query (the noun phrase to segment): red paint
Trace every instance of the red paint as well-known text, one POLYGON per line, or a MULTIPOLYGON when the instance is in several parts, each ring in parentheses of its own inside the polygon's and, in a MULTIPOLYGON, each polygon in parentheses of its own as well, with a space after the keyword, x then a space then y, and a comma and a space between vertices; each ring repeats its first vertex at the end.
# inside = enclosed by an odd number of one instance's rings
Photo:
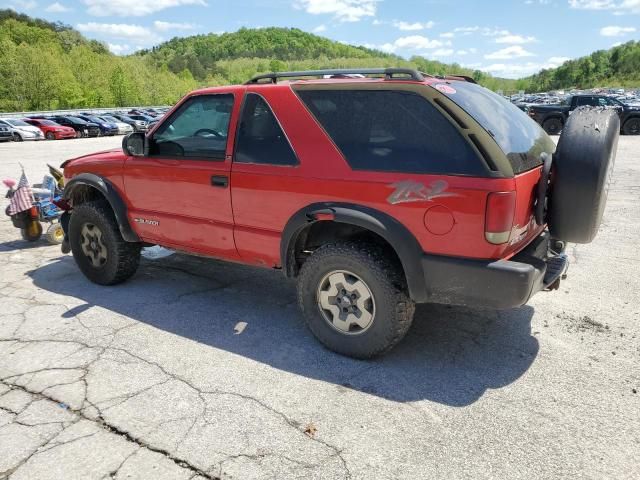
POLYGON ((26 118, 22 120, 31 125, 39 128, 43 133, 46 137, 48 133, 53 133, 56 140, 63 139, 76 138, 76 133, 73 128, 56 124, 53 122, 42 119, 34 119, 26 118), (55 124, 53 125, 48 125, 44 123, 48 123, 50 122, 55 124))
MULTIPOLYGON (((485 240, 487 198, 493 192, 517 192, 514 210, 509 220, 510 225, 527 225, 532 214, 535 187, 540 175, 539 168, 513 178, 485 178, 376 172, 352 170, 334 144, 292 91, 288 81, 276 84, 211 88, 197 91, 190 95, 219 94, 235 94, 235 103, 231 119, 226 159, 222 161, 182 160, 142 157, 126 157, 121 151, 105 152, 70 162, 65 169, 65 176, 70 177, 80 172, 96 173, 110 179, 127 204, 131 224, 143 241, 181 250, 244 263, 272 267, 281 265, 280 242, 283 229, 294 214, 308 205, 319 202, 343 202, 367 206, 389 214, 411 231, 426 253, 460 257, 490 259, 507 258, 523 248, 543 228, 531 228, 518 243, 494 245, 485 240), (300 163, 294 167, 233 163, 234 140, 243 97, 246 91, 258 92, 267 100, 298 156, 300 163), (427 185, 445 180, 449 196, 392 205, 387 200, 395 189, 392 184, 409 180, 427 185), (212 175, 229 175, 229 188, 216 188, 211 185, 212 175), (159 224, 137 223, 134 218, 142 218, 159 224)), ((351 80, 330 79, 325 81, 334 84, 351 80)), ((428 78, 424 83, 431 84, 439 80, 428 78)), ((317 220, 331 221, 329 217, 317 220)))

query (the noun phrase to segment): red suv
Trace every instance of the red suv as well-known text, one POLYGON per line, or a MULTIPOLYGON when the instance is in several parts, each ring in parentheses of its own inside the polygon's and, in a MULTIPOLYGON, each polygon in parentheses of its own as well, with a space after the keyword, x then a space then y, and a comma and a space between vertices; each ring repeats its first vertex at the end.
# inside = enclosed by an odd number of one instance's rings
POLYGON ((405 335, 412 321, 416 303, 434 302, 496 308, 521 307, 535 292, 556 288, 567 267, 565 242, 591 242, 601 222, 619 131, 618 116, 608 111, 582 110, 573 114, 557 146, 533 120, 503 98, 462 77, 436 77, 403 68, 276 73, 260 76, 243 85, 198 90, 186 96, 148 133, 133 133, 124 139, 122 150, 102 152, 65 162, 67 211, 62 220, 67 239, 62 249, 71 250, 81 271, 93 282, 109 286, 126 280, 137 271, 142 246, 153 244, 185 252, 279 270, 298 281, 298 300, 309 328, 320 341, 335 352, 363 359, 387 352, 405 335))

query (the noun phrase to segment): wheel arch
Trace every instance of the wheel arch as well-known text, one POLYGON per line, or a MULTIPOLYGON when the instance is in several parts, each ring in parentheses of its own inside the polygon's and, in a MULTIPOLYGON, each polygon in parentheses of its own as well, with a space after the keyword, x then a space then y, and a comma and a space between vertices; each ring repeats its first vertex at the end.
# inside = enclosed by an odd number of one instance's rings
POLYGON ((300 268, 297 257, 297 250, 300 246, 300 240, 305 241, 305 233, 309 232, 312 227, 320 222, 353 226, 376 235, 386 242, 396 255, 403 270, 410 296, 415 302, 422 302, 426 300, 426 293, 425 280, 421 261, 423 250, 415 237, 405 226, 389 215, 385 213, 372 208, 359 205, 342 203, 318 203, 307 206, 295 213, 288 222, 283 231, 281 242, 281 258, 283 270, 286 276, 292 278, 297 276, 300 268))
POLYGON ((83 201, 94 198, 96 194, 106 200, 113 211, 121 233, 124 240, 128 242, 140 242, 141 240, 132 228, 128 218, 128 208, 118 192, 114 187, 111 182, 97 175, 88 173, 83 173, 75 176, 65 185, 64 194, 64 198, 75 202, 78 200, 83 201))

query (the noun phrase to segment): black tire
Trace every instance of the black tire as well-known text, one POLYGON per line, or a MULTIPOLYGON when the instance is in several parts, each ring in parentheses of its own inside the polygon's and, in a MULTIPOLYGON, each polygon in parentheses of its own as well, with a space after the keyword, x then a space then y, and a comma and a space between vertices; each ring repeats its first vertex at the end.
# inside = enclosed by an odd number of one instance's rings
POLYGON ((313 253, 306 261, 302 267, 298 281, 298 301, 308 327, 320 342, 332 351, 347 356, 360 359, 368 359, 388 352, 405 336, 413 320, 415 305, 408 295, 405 281, 399 266, 391 262, 385 252, 373 245, 358 243, 337 243, 323 246, 313 253), (362 332, 346 333, 340 331, 332 325, 319 305, 319 289, 324 279, 333 272, 345 272, 351 272, 361 279, 368 288, 375 306, 373 318, 369 327, 362 332))
POLYGON ((553 117, 544 121, 542 126, 546 133, 550 135, 558 135, 562 132, 563 128, 563 123, 561 119, 553 117))
POLYGON ((55 134, 52 132, 50 131, 46 133, 45 136, 47 140, 55 140, 55 134))
POLYGON ((548 224, 553 237, 563 241, 583 244, 592 242, 600 227, 605 207, 616 155, 620 129, 620 121, 616 112, 611 110, 591 109, 578 109, 571 115, 559 140, 552 169, 548 216, 548 224))
POLYGON ((90 281, 102 285, 115 285, 125 281, 135 274, 139 264, 141 248, 141 244, 127 242, 123 239, 113 212, 110 206, 105 200, 80 204, 73 209, 69 225, 69 241, 74 258, 79 268, 90 281), (101 231, 101 242, 106 249, 106 260, 99 266, 94 266, 91 259, 83 250, 83 228, 87 225, 91 225, 101 231))
POLYGON ((31 242, 35 242, 39 240, 42 236, 43 230, 42 226, 40 222, 36 220, 31 220, 28 224, 26 228, 21 228, 21 235, 24 240, 31 242))
POLYGON ((16 133, 14 133, 13 136, 13 141, 18 142, 23 142, 23 139, 20 134, 16 133))
POLYGON ((623 133, 626 135, 640 135, 640 117, 635 117, 627 120, 624 124, 623 129, 623 133))
POLYGON ((75 139, 79 139, 83 137, 83 133, 80 131, 76 131, 75 139))

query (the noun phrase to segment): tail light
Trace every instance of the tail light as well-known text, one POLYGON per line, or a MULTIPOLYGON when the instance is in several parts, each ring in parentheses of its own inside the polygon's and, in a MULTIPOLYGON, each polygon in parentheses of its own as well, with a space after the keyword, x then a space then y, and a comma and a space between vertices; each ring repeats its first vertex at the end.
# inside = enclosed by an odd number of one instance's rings
POLYGON ((497 245, 506 243, 509 241, 512 228, 516 205, 516 192, 495 192, 489 194, 487 202, 485 221, 485 237, 488 242, 497 245))

